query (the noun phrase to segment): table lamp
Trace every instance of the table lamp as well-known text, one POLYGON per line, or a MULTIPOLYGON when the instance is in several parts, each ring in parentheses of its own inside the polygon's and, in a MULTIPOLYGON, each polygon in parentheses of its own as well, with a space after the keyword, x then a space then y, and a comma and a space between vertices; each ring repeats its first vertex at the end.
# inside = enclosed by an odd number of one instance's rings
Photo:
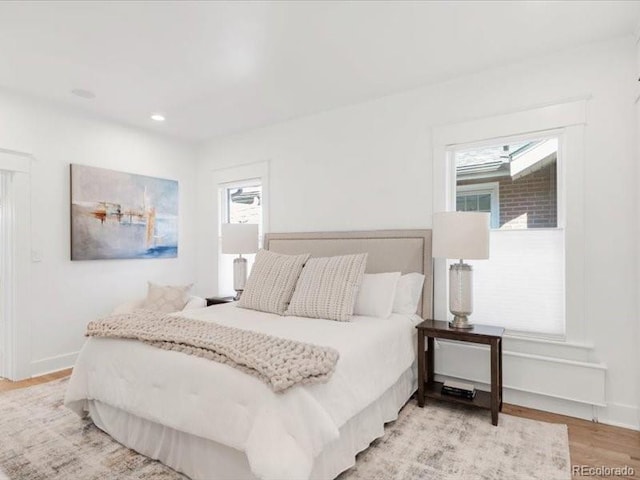
POLYGON ((489 259, 489 228, 490 214, 482 212, 440 212, 433 215, 433 235, 432 256, 436 258, 459 259, 459 263, 451 264, 449 272, 449 308, 455 319, 449 323, 450 327, 466 329, 474 328, 467 318, 473 312, 472 267, 462 261, 465 259, 489 259))
POLYGON ((223 254, 235 254, 240 255, 233 261, 234 283, 234 289, 236 293, 235 301, 239 299, 244 289, 247 277, 247 260, 241 256, 244 254, 252 254, 258 251, 259 228, 257 224, 236 224, 226 223, 221 226, 222 239, 221 246, 221 250, 223 254))

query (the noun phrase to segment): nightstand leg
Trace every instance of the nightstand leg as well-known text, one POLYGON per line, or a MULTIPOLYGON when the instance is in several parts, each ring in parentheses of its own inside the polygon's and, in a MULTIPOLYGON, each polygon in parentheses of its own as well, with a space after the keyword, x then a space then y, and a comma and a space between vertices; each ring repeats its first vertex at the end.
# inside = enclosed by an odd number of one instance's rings
POLYGON ((499 361, 500 363, 499 354, 499 339, 495 339, 491 341, 491 401, 492 423, 494 426, 498 426, 498 416, 500 400, 499 397, 500 393, 499 378, 499 361))
POLYGON ((500 396, 499 411, 502 411, 503 401, 503 365, 502 346, 503 342, 502 338, 498 341, 499 349, 498 355, 499 365, 499 392, 500 396))
POLYGON ((425 382, 425 349, 424 334, 418 330, 417 358, 418 364, 418 387, 417 400, 419 408, 424 406, 425 382))
POLYGON ((434 353, 435 355, 434 338, 432 337, 427 337, 427 352, 426 379, 427 383, 434 382, 434 353))

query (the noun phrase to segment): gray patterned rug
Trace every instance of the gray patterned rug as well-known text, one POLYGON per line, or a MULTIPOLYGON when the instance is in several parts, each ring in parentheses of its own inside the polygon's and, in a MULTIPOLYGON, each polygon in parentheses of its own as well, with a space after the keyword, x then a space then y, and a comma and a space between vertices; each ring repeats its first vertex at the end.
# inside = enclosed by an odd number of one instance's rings
MULTIPOLYGON (((412 399, 402 410, 398 420, 388 425, 384 436, 374 442, 370 448, 358 455, 356 466, 341 475, 338 480, 475 480, 500 479, 519 480, 566 480, 571 478, 567 430, 566 426, 539 422, 506 415, 500 415, 500 427, 491 426, 490 413, 446 404, 433 403, 420 410, 412 399)), ((136 453, 117 443, 87 420, 82 420, 62 405, 67 378, 42 385, 0 394, 0 476, 18 480, 132 480, 136 479, 183 480, 183 476, 157 462, 136 453)))

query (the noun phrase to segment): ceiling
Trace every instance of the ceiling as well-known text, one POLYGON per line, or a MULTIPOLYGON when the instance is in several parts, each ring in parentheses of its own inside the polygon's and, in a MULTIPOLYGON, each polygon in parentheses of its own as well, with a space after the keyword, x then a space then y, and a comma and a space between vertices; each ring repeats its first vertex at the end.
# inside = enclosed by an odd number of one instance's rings
POLYGON ((0 86, 90 111, 107 118, 189 140, 203 140, 357 102, 433 82, 582 44, 632 33, 640 15, 640 2, 611 1, 429 2, 187 2, 134 1, 128 2, 0 2, 0 86), (95 99, 84 99, 70 93, 74 88, 95 92, 95 99), (156 123, 148 117, 157 112, 166 115, 166 122, 156 123))

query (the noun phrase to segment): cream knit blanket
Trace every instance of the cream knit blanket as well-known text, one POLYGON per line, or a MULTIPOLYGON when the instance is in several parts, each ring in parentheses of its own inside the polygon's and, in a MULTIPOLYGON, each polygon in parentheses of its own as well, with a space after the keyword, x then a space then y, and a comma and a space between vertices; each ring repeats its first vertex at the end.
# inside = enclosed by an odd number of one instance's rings
POLYGON ((333 374, 339 355, 334 349, 276 337, 253 331, 225 326, 210 322, 168 315, 164 313, 144 310, 129 313, 112 315, 88 324, 86 336, 132 339, 138 340, 159 348, 186 353, 229 365, 262 380, 275 392, 281 392, 297 384, 323 383, 333 374))

